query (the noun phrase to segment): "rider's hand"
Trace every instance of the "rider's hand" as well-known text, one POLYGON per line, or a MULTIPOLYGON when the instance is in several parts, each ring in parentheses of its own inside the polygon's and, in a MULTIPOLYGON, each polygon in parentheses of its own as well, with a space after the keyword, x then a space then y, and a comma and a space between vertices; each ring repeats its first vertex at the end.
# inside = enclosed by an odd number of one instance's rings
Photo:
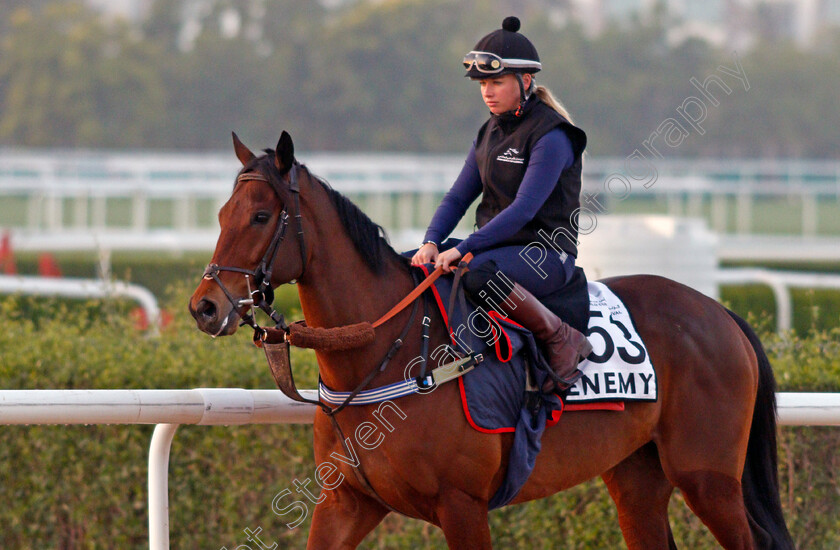
POLYGON ((434 243, 426 243, 416 252, 411 261, 412 265, 420 265, 428 263, 434 263, 438 257, 438 250, 434 243))
POLYGON ((452 270, 452 263, 457 267, 457 262, 462 258, 462 254, 455 248, 451 248, 439 254, 438 253, 434 268, 443 267, 443 273, 450 273, 452 270))

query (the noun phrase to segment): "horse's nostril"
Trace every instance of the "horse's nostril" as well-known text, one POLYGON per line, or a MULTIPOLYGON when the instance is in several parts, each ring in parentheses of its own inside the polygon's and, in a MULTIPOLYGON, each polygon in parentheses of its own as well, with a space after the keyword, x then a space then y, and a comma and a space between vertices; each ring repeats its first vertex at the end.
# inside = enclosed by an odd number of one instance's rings
POLYGON ((199 303, 196 309, 197 313, 205 319, 210 320, 214 319, 216 316, 217 310, 216 306, 213 302, 206 299, 202 299, 199 303))

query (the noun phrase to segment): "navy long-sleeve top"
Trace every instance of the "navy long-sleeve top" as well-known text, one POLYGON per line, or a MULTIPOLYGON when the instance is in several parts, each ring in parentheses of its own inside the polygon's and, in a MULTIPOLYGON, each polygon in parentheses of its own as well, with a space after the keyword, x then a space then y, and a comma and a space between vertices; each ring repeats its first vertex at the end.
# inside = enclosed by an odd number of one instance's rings
MULTIPOLYGON (((574 155, 571 141, 561 129, 555 128, 544 135, 533 146, 525 174, 513 202, 480 229, 473 233, 456 247, 462 255, 468 252, 492 247, 515 234, 533 218, 545 202, 557 184, 561 173, 574 163, 574 155)), ((436 210, 425 235, 424 241, 432 241, 439 244, 451 233, 472 203, 482 193, 482 185, 475 155, 475 143, 473 143, 459 176, 436 210)))

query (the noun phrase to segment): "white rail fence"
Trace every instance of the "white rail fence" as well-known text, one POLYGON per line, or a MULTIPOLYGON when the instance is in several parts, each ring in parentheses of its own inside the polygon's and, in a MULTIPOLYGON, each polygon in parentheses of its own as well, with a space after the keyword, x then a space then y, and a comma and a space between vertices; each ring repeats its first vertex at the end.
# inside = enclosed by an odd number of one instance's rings
MULTIPOLYGON (((199 154, 122 153, 89 151, 28 151, 0 150, 0 229, 11 231, 13 249, 23 251, 165 250, 175 253, 212 250, 219 233, 215 213, 229 196, 238 164, 230 152, 199 154)), ((830 161, 712 159, 708 160, 665 159, 629 165, 624 158, 588 158, 583 176, 584 206, 599 214, 642 213, 706 219, 711 229, 721 235, 719 255, 722 260, 838 261, 840 251, 840 162, 830 161)), ((462 156, 394 154, 339 154, 309 153, 302 155, 311 169, 357 203, 373 220, 386 228, 396 249, 411 249, 419 242, 436 207, 462 167, 462 156)), ((464 236, 471 231, 473 215, 467 213, 453 234, 464 236)))
MULTIPOLYGON (((315 406, 291 401, 278 390, 251 390, 235 388, 199 388, 190 390, 0 390, 0 425, 71 424, 156 424, 150 445, 148 478, 149 550, 167 550, 169 546, 168 472, 171 443, 180 424, 219 425, 313 423, 315 406)), ((779 424, 789 426, 840 426, 840 393, 778 393, 777 397, 779 424)), ((303 395, 314 399, 318 393, 314 390, 302 390, 303 395)))
POLYGON ((725 268, 716 271, 715 276, 717 284, 734 284, 759 283, 768 285, 773 292, 776 304, 776 313, 777 331, 782 332, 788 331, 792 328, 793 316, 793 305, 790 288, 833 289, 840 289, 840 275, 769 270, 758 268, 725 268))
POLYGON ((73 298, 127 298, 137 301, 144 310, 151 330, 156 331, 160 321, 160 311, 157 300, 151 291, 142 286, 123 282, 98 279, 91 279, 5 275, 0 275, 0 293, 48 296, 59 296, 73 298))
MULTIPOLYGON (((315 406, 291 401, 278 390, 250 390, 234 388, 200 388, 189 390, 0 390, 0 425, 71 424, 156 424, 150 445, 148 479, 149 544, 151 550, 164 550, 169 548, 168 476, 169 453, 176 430, 180 424, 214 425, 313 423, 315 406)), ((302 395, 317 399, 316 390, 304 390, 302 395)))
MULTIPOLYGON (((0 198, 14 205, 0 225, 30 236, 43 235, 59 236, 66 231, 102 232, 106 229, 145 234, 161 229, 192 233, 216 229, 215 212, 229 197, 238 165, 232 153, 180 154, 0 150, 0 198)), ((759 205, 763 199, 786 199, 785 211, 797 216, 792 231, 803 236, 817 236, 824 220, 836 217, 825 201, 840 202, 840 162, 827 161, 711 160, 659 159, 654 163, 628 165, 624 158, 588 158, 582 181, 590 209, 612 212, 623 199, 661 199, 670 216, 706 217, 716 233, 752 234, 759 205)), ((463 156, 392 154, 313 154, 302 155, 312 170, 357 202, 372 218, 394 234, 408 230, 422 230, 431 218, 437 203, 455 179, 463 165, 463 156)), ((472 223, 467 219, 461 227, 468 230, 472 223)))

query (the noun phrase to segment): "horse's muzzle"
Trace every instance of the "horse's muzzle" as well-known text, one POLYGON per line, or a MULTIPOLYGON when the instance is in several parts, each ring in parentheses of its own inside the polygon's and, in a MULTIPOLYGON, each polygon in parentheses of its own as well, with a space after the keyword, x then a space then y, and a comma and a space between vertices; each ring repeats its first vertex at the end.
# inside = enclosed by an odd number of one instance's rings
POLYGON ((196 321, 197 327, 202 331, 212 336, 232 335, 237 329, 237 324, 236 320, 237 314, 233 308, 220 307, 214 300, 204 297, 199 300, 194 306, 191 300, 189 306, 189 311, 196 321))

